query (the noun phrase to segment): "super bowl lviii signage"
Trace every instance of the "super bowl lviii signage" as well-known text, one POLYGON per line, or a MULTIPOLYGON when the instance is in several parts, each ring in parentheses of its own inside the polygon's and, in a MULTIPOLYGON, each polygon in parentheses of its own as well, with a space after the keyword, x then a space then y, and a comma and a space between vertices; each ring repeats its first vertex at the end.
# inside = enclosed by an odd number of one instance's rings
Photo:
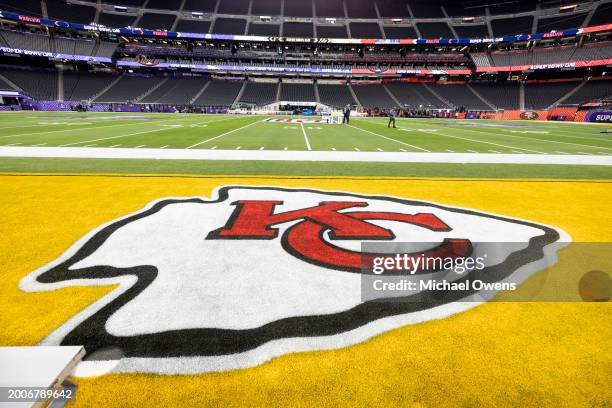
POLYGON ((612 123, 612 111, 594 111, 588 113, 585 118, 585 121, 588 122, 609 123, 612 123))

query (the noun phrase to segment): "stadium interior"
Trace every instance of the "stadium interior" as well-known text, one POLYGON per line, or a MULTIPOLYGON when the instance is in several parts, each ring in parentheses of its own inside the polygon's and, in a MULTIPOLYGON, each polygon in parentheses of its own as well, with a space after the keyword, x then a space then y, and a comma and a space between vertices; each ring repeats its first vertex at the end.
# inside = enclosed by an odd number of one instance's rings
POLYGON ((435 110, 492 112, 503 110, 543 110, 604 100, 612 96, 609 66, 612 55, 612 38, 607 23, 612 4, 605 1, 584 1, 569 6, 559 1, 543 1, 514 4, 510 2, 492 6, 473 0, 467 8, 434 1, 356 1, 328 0, 310 3, 295 0, 209 1, 133 1, 115 2, 2 0, 2 10, 21 16, 0 19, 0 45, 3 54, 0 66, 0 88, 20 92, 43 105, 67 109, 82 104, 108 111, 108 104, 133 104, 155 110, 173 109, 194 111, 262 106, 285 100, 315 102, 337 107, 351 104, 376 116, 396 107, 408 115, 429 114, 435 110), (40 24, 40 19, 73 23, 40 24), (143 30, 151 30, 145 35, 138 35, 143 30))
POLYGON ((612 0, 0 0, 0 347, 0 407, 547 407, 612 407, 612 309, 612 0))

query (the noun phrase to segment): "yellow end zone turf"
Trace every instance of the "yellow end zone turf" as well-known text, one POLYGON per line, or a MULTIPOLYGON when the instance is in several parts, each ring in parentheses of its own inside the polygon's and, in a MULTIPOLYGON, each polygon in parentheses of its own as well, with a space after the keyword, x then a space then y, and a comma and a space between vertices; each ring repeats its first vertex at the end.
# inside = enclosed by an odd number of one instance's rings
MULTIPOLYGON (((76 406, 270 406, 366 406, 385 405, 392 406, 485 405, 610 406, 611 400, 612 357, 609 349, 612 327, 610 303, 491 302, 451 317, 394 330, 357 345, 338 350, 286 355, 254 368, 212 374, 171 376, 134 374, 79 378, 76 406)), ((20 278, 57 257, 78 239, 101 224, 143 208, 148 202, 164 197, 209 196, 215 187, 226 185, 271 185, 392 195, 475 209, 552 225, 568 232, 574 242, 612 242, 612 214, 608 208, 612 198, 612 182, 513 180, 437 180, 331 179, 171 177, 92 175, 0 175, 0 188, 2 220, 0 224, 0 345, 34 345, 70 317, 110 291, 113 287, 74 287, 43 293, 22 293, 17 286, 20 278)), ((578 299, 578 281, 585 272, 571 267, 572 247, 560 251, 560 263, 545 273, 567 297, 578 299)), ((541 271, 520 287, 523 292, 537 284, 541 271)), ((594 259, 592 270, 603 260, 594 259)))

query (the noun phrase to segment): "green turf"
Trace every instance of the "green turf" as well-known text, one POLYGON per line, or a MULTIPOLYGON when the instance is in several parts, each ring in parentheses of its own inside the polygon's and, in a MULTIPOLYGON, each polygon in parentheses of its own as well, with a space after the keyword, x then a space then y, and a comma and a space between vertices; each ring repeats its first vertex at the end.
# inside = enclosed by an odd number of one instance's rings
POLYGON ((473 152, 523 154, 579 154, 612 155, 612 134, 602 133, 611 127, 584 124, 545 122, 518 122, 412 119, 397 119, 398 129, 387 129, 385 118, 371 119, 353 119, 350 126, 318 124, 278 123, 265 123, 262 116, 192 115, 178 114, 141 114, 49 112, 0 113, 0 146, 78 146, 135 148, 204 149, 282 150, 349 151, 363 151, 468 153, 473 152))
POLYGON ((215 175, 254 175, 299 177, 304 176, 332 176, 351 177, 368 176, 391 177, 461 177, 480 178, 484 177, 505 178, 593 179, 612 179, 612 168, 608 166, 531 165, 495 164, 388 163, 374 162, 361 163, 345 162, 319 162, 315 165, 309 162, 267 161, 214 161, 178 160, 110 159, 0 158, 0 172, 90 173, 140 173, 144 174, 171 173, 215 175))

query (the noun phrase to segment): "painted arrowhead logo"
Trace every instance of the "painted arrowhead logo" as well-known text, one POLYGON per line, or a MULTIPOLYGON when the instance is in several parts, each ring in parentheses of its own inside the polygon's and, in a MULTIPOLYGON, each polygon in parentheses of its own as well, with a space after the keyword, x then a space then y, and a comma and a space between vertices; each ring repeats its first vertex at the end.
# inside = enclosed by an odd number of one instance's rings
POLYGON ((455 314, 474 306, 479 302, 462 302, 466 293, 433 298, 423 301, 374 302, 361 300, 361 241, 431 242, 430 252, 449 250, 457 256, 468 255, 474 242, 518 242, 526 244, 490 260, 483 273, 492 283, 511 278, 522 280, 545 265, 544 259, 556 251, 558 242, 570 239, 564 232, 546 225, 432 203, 386 196, 275 187, 227 186, 218 189, 211 200, 200 198, 167 198, 152 203, 142 210, 102 226, 83 237, 56 260, 24 277, 19 286, 26 291, 47 291, 69 286, 104 285, 119 284, 117 288, 70 319, 41 342, 47 345, 84 345, 89 355, 115 349, 119 356, 111 367, 96 361, 82 363, 90 369, 119 372, 196 373, 249 367, 286 353, 337 348, 355 344, 390 329, 455 314))

